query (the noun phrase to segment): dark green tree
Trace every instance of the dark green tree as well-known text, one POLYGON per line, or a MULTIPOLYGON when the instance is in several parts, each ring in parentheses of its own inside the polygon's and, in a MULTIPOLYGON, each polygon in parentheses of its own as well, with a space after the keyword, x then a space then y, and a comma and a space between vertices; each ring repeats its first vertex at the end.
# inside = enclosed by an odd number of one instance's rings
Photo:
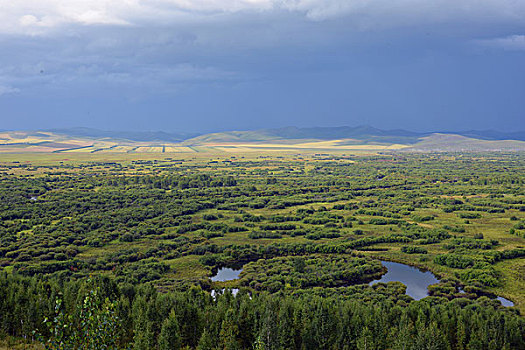
POLYGON ((181 348, 181 342, 179 326, 176 315, 173 310, 172 310, 167 318, 163 322, 158 341, 159 345, 159 350, 176 350, 181 348))

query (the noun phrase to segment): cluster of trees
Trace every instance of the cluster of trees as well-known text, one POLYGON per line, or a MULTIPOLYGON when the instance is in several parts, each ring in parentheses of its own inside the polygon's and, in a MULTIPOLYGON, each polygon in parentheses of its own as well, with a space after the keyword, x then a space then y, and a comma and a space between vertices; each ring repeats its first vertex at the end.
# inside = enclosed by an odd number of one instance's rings
POLYGON ((467 250, 480 249, 487 250, 491 249, 500 243, 496 240, 487 240, 471 238, 462 237, 460 238, 456 238, 449 241, 443 246, 447 249, 452 250, 467 250))
POLYGON ((241 285, 246 286, 258 291, 263 290, 274 293, 284 289, 303 289, 317 286, 330 287, 362 283, 378 278, 385 272, 380 262, 376 260, 349 256, 338 256, 310 255, 309 256, 281 257, 269 259, 261 259, 244 265, 240 278, 241 285))
POLYGON ((501 285, 500 274, 493 266, 496 262, 507 259, 513 259, 525 256, 525 249, 521 248, 516 249, 500 251, 491 251, 478 255, 474 255, 470 252, 461 251, 460 253, 451 253, 438 255, 434 257, 434 262, 439 265, 446 266, 457 269, 467 270, 455 274, 466 283, 484 286, 493 287, 501 285))
POLYGON ((233 176, 211 176, 208 174, 199 174, 197 175, 191 175, 187 176, 175 175, 153 176, 149 175, 141 176, 125 176, 113 177, 106 180, 106 185, 109 186, 119 187, 120 186, 143 185, 148 188, 167 189, 167 190, 174 189, 202 188, 207 187, 223 187, 236 186, 237 182, 233 176))
POLYGON ((208 293, 196 288, 183 292, 159 293, 150 286, 118 285, 108 278, 97 278, 90 280, 66 281, 30 279, 2 274, 0 278, 0 334, 39 339, 50 349, 74 348, 151 350, 159 349, 318 349, 520 349, 525 347, 525 319, 484 296, 476 300, 460 299, 449 301, 445 298, 433 297, 415 302, 402 297, 403 288, 395 283, 391 285, 381 285, 364 293, 357 287, 352 287, 345 293, 344 288, 317 289, 293 294, 249 294, 242 291, 235 297, 228 292, 213 298, 208 293))
POLYGON ((400 248, 403 253, 412 254, 426 254, 428 253, 427 249, 421 247, 413 246, 404 246, 400 248))

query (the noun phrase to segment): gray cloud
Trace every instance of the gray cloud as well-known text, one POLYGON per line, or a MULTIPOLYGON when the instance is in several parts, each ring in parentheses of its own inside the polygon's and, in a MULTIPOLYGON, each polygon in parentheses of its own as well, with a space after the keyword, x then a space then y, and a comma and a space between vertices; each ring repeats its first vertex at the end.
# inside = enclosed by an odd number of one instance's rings
POLYGON ((33 35, 48 35, 56 32, 58 28, 73 24, 81 26, 106 25, 121 26, 139 26, 155 24, 170 25, 198 23, 210 23, 234 16, 243 16, 247 14, 259 14, 270 16, 277 14, 296 13, 310 20, 320 21, 348 16, 363 28, 402 26, 409 24, 463 20, 487 22, 500 21, 521 22, 525 17, 525 2, 510 0, 380 0, 373 1, 365 0, 155 0, 151 1, 129 0, 68 0, 26 0, 22 1, 0 0, 0 32, 33 35))
POLYGON ((8 86, 0 85, 0 96, 10 94, 17 93, 21 91, 17 88, 15 88, 8 86))
MULTIPOLYGON (((273 70, 285 75, 297 68, 308 73, 311 65, 317 70, 329 69, 334 61, 344 64, 371 50, 402 46, 406 37, 415 38, 411 44, 418 48, 431 46, 429 32, 438 37, 442 32, 447 40, 471 41, 473 37, 501 37, 501 25, 522 28, 525 17, 525 2, 512 0, 219 0, 20 0, 0 0, 0 78, 0 94, 24 94, 41 95, 43 90, 53 93, 70 94, 79 93, 106 94, 108 89, 124 95, 171 94, 201 84, 237 84, 247 81, 263 79, 273 70)), ((519 50, 523 45, 523 35, 483 41, 484 45, 519 50)))
POLYGON ((501 49, 513 51, 525 51, 525 35, 511 35, 505 37, 489 39, 477 40, 474 41, 476 44, 484 47, 488 47, 501 49))

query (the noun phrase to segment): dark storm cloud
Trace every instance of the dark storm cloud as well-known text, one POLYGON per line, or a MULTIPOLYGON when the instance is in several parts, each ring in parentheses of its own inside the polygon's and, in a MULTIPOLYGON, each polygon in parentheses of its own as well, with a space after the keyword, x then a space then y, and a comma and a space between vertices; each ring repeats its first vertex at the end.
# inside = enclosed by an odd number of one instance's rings
POLYGON ((350 125, 368 123, 381 126, 423 129, 479 127, 508 128, 523 127, 523 41, 525 30, 525 3, 513 1, 415 1, 259 0, 166 0, 150 1, 72 0, 0 1, 0 106, 3 128, 35 128, 83 125, 121 129, 215 130, 287 125, 350 125), (513 126, 502 126, 502 119, 513 126))

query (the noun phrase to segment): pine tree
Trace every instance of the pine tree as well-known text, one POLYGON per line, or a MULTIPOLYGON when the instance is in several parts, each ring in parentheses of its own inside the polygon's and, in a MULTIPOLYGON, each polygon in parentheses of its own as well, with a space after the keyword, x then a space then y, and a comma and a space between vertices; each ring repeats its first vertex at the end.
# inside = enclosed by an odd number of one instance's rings
POLYGON ((418 330, 418 335, 416 341, 415 348, 423 350, 447 350, 447 346, 445 338, 435 322, 432 322, 429 326, 418 330))
POLYGON ((278 348, 278 327, 276 311, 279 307, 272 300, 266 299, 265 302, 266 305, 261 318, 261 322, 258 335, 263 344, 265 349, 270 350, 278 348))
POLYGON ((215 349, 214 342, 210 333, 208 329, 204 329, 204 330, 200 338, 197 348, 199 350, 213 350, 215 349))
POLYGON ((399 328, 394 328, 393 331, 394 333, 393 338, 394 340, 392 350, 407 350, 411 349, 411 346, 413 342, 412 333, 413 329, 412 325, 406 316, 406 312, 402 318, 400 322, 399 328))
POLYGON ((175 315, 174 311, 171 311, 168 317, 164 320, 159 337, 159 350, 176 350, 181 348, 181 342, 179 326, 176 315, 175 315))
POLYGON ((279 325, 278 329, 279 333, 279 347, 286 349, 295 349, 295 332, 294 325, 293 304, 289 300, 285 300, 281 306, 279 313, 278 319, 279 325))
POLYGON ((358 350, 372 350, 376 349, 374 342, 373 335, 369 328, 365 326, 362 331, 360 336, 357 340, 357 346, 358 350))
POLYGON ((240 343, 238 339, 238 334, 239 332, 238 327, 234 320, 234 309, 229 309, 226 314, 220 331, 221 349, 228 350, 234 350, 241 349, 240 343))
POLYGON ((148 304, 144 296, 138 296, 135 300, 133 304, 133 312, 134 334, 133 341, 134 339, 134 350, 148 350, 154 348, 154 333, 153 335, 151 324, 147 316, 148 304))

